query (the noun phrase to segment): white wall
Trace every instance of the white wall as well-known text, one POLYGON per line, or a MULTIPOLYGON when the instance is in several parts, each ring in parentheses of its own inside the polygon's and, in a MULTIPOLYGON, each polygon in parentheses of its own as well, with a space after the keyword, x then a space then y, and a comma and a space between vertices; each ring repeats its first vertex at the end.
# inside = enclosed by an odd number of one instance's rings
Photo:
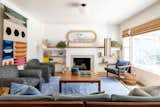
MULTIPOLYGON (((133 17, 123 22, 120 27, 121 31, 125 30, 123 29, 131 28, 135 26, 140 25, 142 24, 150 21, 157 18, 160 18, 160 0, 159 2, 146 9, 140 13, 133 17)), ((147 86, 154 85, 160 85, 160 76, 147 71, 141 69, 136 67, 137 68, 134 68, 133 72, 136 72, 137 78, 138 81, 147 86)))
POLYGON ((114 40, 119 40, 119 26, 115 25, 102 25, 86 24, 71 24, 67 25, 59 24, 45 24, 44 28, 44 32, 45 38, 48 38, 49 40, 57 42, 61 40, 66 40, 66 36, 67 32, 69 32, 71 30, 94 30, 92 31, 96 32, 97 36, 97 44, 100 45, 104 45, 104 38, 110 37, 114 40))
POLYGON ((27 60, 34 58, 36 58, 41 59, 42 57, 42 52, 41 52, 42 50, 38 48, 38 45, 40 41, 41 43, 41 39, 43 35, 43 24, 35 19, 35 18, 31 16, 27 13, 21 9, 11 3, 4 0, 1 0, 0 3, 1 3, 12 9, 22 15, 26 17, 27 18, 28 18, 27 28, 29 29, 27 29, 28 33, 28 39, 27 46, 28 44, 27 51, 27 60))
MULTIPOLYGON (((61 24, 45 24, 44 27, 44 32, 45 38, 49 39, 51 41, 55 42, 55 44, 60 41, 62 40, 66 40, 66 36, 67 32, 69 32, 71 30, 90 30, 94 31, 97 35, 97 41, 96 45, 103 46, 104 44, 104 38, 112 38, 110 39, 119 41, 120 40, 119 36, 120 34, 119 32, 120 30, 118 25, 102 25, 86 24, 68 24, 70 25, 66 24, 67 25, 61 24)), ((99 62, 103 59, 98 59, 96 55, 97 55, 97 51, 99 50, 95 49, 84 49, 87 50, 94 50, 96 51, 95 56, 96 56, 95 61, 95 65, 94 67, 96 72, 105 72, 104 67, 106 66, 104 65, 99 65, 98 62, 99 62)), ((80 51, 75 50, 78 52, 83 52, 79 50, 80 51)), ((71 60, 66 60, 69 61, 71 60)), ((78 45, 80 45, 79 43, 78 45)), ((68 59, 70 59, 69 57, 68 59)), ((74 45, 75 47, 75 44, 74 45)))
POLYGON ((157 18, 160 18, 160 1, 155 4, 149 7, 140 13, 123 22, 120 27, 121 31, 125 29, 134 27, 135 26, 140 25, 144 23, 148 22, 157 18))
POLYGON ((38 22, 39 21, 29 19, 28 22, 28 46, 27 53, 27 57, 28 61, 30 59, 36 58, 37 60, 37 58, 41 60, 42 58, 42 54, 43 56, 42 51, 43 51, 41 47, 40 46, 40 45, 42 41, 42 37, 45 35, 43 35, 44 31, 44 27, 42 23, 38 22))

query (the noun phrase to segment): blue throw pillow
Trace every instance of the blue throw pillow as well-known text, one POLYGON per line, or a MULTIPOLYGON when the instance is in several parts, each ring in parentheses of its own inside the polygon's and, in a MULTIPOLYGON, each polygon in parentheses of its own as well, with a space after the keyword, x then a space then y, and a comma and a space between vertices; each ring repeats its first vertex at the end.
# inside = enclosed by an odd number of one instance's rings
POLYGON ((22 94, 25 95, 42 95, 40 91, 34 87, 33 86, 29 86, 27 90, 22 94))
POLYGON ((22 95, 20 94, 25 92, 23 91, 26 91, 28 88, 28 86, 23 84, 11 83, 10 95, 11 94, 15 94, 22 95))
POLYGON ((32 86, 22 84, 12 83, 11 84, 11 90, 10 94, 15 95, 41 95, 40 91, 39 90, 32 86))

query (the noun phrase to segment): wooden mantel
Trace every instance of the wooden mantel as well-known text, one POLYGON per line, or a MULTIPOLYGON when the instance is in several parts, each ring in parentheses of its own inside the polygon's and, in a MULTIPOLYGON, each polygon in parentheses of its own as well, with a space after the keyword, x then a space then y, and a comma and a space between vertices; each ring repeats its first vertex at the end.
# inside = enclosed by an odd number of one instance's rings
MULTIPOLYGON (((68 48, 104 48, 104 46, 67 46, 69 47, 65 47, 68 48)), ((56 46, 47 46, 47 48, 56 48, 56 46)))

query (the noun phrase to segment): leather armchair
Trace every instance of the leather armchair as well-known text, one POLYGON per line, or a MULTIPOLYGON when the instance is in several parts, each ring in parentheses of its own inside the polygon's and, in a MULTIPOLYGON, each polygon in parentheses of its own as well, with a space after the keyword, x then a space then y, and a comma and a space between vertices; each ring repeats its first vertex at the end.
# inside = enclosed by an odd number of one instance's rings
POLYGON ((126 72, 129 72, 130 74, 131 70, 131 66, 129 61, 116 60, 118 61, 114 64, 107 64, 107 67, 104 69, 107 71, 107 75, 108 77, 108 73, 112 73, 118 76, 119 80, 121 75, 122 74, 126 72))

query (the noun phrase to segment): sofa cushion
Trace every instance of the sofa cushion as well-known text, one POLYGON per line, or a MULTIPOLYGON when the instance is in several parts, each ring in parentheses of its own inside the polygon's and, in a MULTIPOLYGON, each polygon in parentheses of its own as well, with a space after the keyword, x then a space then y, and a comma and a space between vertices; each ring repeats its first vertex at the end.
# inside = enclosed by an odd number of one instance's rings
POLYGON ((39 60, 37 59, 32 59, 28 61, 27 66, 36 66, 40 64, 39 60))
POLYGON ((146 96, 150 97, 152 96, 140 88, 134 88, 133 91, 132 89, 128 95, 131 96, 145 96, 148 97, 146 96))
POLYGON ((12 94, 16 95, 14 94, 19 95, 41 95, 41 94, 38 89, 37 89, 33 87, 28 85, 20 84, 12 83, 11 86, 11 94, 12 94))
MULTIPOLYGON (((118 68, 118 66, 124 66, 129 65, 129 61, 118 60, 116 64, 116 68, 118 68)), ((120 70, 123 72, 127 72, 127 68, 124 68, 120 70)))
POLYGON ((0 101, 54 101, 53 97, 49 96, 39 96, 31 95, 33 96, 23 95, 7 95, 3 96, 0 96, 0 101))
POLYGON ((129 61, 118 60, 116 64, 116 67, 120 66, 124 66, 129 65, 129 61))
POLYGON ((34 78, 30 77, 31 78, 27 77, 20 77, 19 79, 23 80, 27 85, 36 86, 40 83, 40 79, 38 78, 36 78, 32 77, 34 78))
POLYGON ((0 67, 0 75, 1 73, 0 78, 17 78, 19 74, 18 75, 18 70, 16 66, 14 65, 7 65, 9 66, 4 66, 0 67))
POLYGON ((55 97, 55 101, 82 101, 82 96, 74 95, 59 95, 55 97))
POLYGON ((110 96, 107 94, 99 94, 95 95, 60 95, 55 97, 55 100, 58 101, 94 101, 101 102, 110 101, 110 96))
POLYGON ((111 101, 114 102, 160 102, 160 97, 147 97, 133 96, 129 96, 115 95, 111 95, 111 101))
POLYGON ((107 102, 111 100, 110 95, 106 94, 99 94, 95 95, 86 95, 82 97, 83 101, 92 101, 103 102, 107 102))
POLYGON ((144 90, 144 91, 152 96, 160 96, 160 86, 150 86, 146 87, 143 87, 140 89, 144 90))

